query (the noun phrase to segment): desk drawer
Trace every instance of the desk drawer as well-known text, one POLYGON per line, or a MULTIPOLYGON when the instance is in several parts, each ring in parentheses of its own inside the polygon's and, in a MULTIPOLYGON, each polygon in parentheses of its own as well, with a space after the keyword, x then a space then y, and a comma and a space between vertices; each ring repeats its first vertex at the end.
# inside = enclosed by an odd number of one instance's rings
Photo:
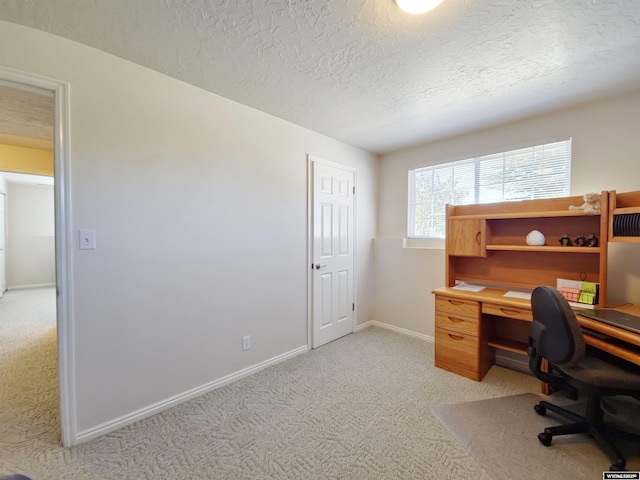
POLYGON ((480 305, 478 301, 462 300, 450 297, 447 297, 436 295, 435 302, 435 310, 438 311, 445 312, 477 318, 480 316, 480 305))
POLYGON ((465 334, 473 335, 477 337, 480 333, 480 321, 476 318, 469 317, 458 315, 454 315, 447 312, 436 311, 435 318, 435 326, 437 327, 444 328, 465 334))
POLYGON ((480 343, 479 338, 469 335, 442 328, 435 328, 435 352, 436 366, 441 362, 457 366, 470 371, 475 372, 479 372, 479 353, 480 343))
POLYGON ((508 306, 488 303, 482 303, 482 313, 488 314, 531 322, 532 320, 532 313, 530 309, 525 308, 508 306))

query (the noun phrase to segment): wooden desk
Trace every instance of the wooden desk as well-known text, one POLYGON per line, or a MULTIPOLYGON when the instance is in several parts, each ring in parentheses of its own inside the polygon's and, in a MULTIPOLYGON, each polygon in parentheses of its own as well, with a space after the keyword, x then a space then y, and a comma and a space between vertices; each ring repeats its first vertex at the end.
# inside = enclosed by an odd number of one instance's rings
MULTIPOLYGON (((481 380, 495 362, 495 350, 500 349, 526 355, 529 325, 532 321, 532 315, 530 301, 524 299, 505 297, 506 290, 487 288, 479 292, 473 292, 444 287, 433 290, 435 301, 435 362, 436 366, 477 381, 481 380)), ((580 325, 593 331, 606 335, 611 338, 601 339, 585 333, 584 337, 587 344, 640 366, 640 334, 639 334, 577 315, 580 325)), ((640 306, 628 306, 618 308, 640 316, 640 306)))

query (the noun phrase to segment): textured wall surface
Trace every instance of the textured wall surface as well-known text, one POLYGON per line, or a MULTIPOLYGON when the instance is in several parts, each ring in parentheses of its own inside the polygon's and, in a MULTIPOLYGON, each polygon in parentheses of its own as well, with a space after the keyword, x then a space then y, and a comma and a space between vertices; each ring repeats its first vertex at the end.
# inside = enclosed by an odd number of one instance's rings
POLYGON ((427 15, 413 16, 402 13, 391 0, 152 0, 139 2, 115 0, 0 0, 0 19, 41 29, 88 45, 148 67, 329 136, 375 152, 387 152, 403 146, 526 115, 637 85, 640 80, 640 5, 637 0, 509 0, 448 0, 427 15))

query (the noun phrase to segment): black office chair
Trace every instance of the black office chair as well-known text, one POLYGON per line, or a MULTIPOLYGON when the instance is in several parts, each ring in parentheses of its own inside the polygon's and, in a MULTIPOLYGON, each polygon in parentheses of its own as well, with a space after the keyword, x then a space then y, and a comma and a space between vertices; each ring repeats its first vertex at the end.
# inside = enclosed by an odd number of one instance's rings
POLYGON ((585 413, 581 416, 543 400, 533 408, 538 414, 543 415, 549 410, 574 422, 570 424, 546 428, 537 438, 545 447, 550 445, 554 436, 581 433, 587 433, 594 438, 599 447, 608 457, 611 462, 610 470, 625 470, 626 460, 606 434, 615 432, 629 439, 640 442, 640 436, 625 432, 614 430, 603 423, 604 412, 600 401, 603 396, 627 395, 632 396, 640 396, 640 374, 587 354, 583 334, 575 315, 565 298, 556 289, 549 287, 537 287, 532 293, 531 301, 533 316, 533 322, 529 332, 529 366, 534 375, 543 381, 558 388, 569 387, 587 395, 585 413), (543 358, 549 361, 549 372, 543 372, 541 367, 543 358))

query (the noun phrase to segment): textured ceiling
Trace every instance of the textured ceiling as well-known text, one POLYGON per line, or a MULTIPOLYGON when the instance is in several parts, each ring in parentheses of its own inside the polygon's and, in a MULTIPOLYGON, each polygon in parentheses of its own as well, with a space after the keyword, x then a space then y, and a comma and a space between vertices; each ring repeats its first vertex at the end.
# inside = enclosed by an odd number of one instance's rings
POLYGON ((389 0, 0 0, 0 19, 44 30, 92 46, 329 136, 380 153, 563 106, 640 87, 640 0, 445 0, 441 6, 426 15, 412 16, 403 13, 389 0))
POLYGON ((15 88, 7 84, 0 83, 0 143, 53 150, 54 101, 51 94, 41 93, 32 89, 15 88))

